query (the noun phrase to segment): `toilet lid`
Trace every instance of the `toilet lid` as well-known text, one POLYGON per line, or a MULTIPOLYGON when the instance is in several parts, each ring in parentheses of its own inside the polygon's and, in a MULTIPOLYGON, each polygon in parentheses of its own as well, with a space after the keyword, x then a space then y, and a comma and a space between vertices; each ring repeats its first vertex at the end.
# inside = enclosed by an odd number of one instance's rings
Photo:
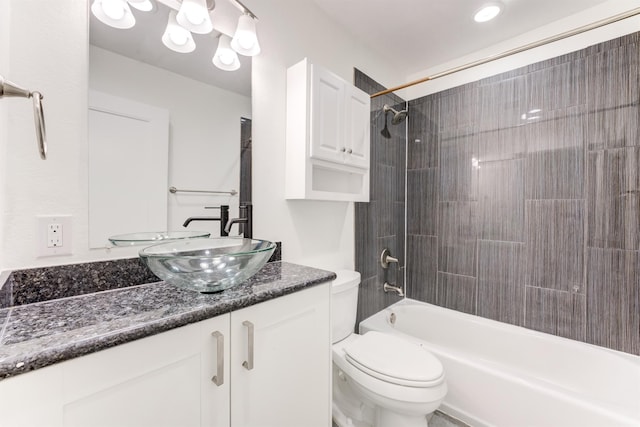
POLYGON ((394 335, 374 331, 371 331, 343 347, 348 360, 356 367, 378 378, 395 383, 418 386, 426 386, 436 381, 441 381, 444 371, 440 361, 427 350, 418 344, 394 335))

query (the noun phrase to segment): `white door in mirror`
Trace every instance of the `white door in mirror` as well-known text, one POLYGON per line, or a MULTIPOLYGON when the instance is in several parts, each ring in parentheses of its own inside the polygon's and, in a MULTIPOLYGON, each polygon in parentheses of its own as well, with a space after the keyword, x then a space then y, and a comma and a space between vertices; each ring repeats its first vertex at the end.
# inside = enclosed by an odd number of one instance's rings
POLYGON ((107 246, 109 236, 134 232, 162 231, 167 229, 169 114, 167 110, 90 90, 89 112, 89 248, 101 248, 107 246))

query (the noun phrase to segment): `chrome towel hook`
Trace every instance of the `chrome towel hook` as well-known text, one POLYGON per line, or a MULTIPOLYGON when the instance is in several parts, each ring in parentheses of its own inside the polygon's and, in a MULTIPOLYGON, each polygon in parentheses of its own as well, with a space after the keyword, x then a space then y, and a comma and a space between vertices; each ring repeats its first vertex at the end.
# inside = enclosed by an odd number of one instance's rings
POLYGON ((41 93, 36 91, 32 92, 21 87, 7 80, 0 74, 0 98, 5 97, 17 97, 32 98, 33 100, 34 117, 38 147, 39 152, 41 159, 46 160, 47 148, 46 135, 46 131, 42 101, 43 97, 41 93))

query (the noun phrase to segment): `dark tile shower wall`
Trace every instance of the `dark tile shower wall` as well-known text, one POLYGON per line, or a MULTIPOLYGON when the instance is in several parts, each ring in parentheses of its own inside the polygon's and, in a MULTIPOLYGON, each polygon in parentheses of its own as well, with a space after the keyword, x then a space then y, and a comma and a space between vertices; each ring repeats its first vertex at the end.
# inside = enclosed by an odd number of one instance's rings
POLYGON ((410 297, 472 314, 640 355, 640 32, 589 48, 409 102, 407 193, 407 290, 410 297))
MULTIPOLYGON (((396 294, 384 294, 382 289, 385 279, 391 284, 403 287, 404 281, 404 238, 405 234, 404 205, 405 195, 406 121, 395 126, 391 122, 391 112, 386 117, 382 109, 385 103, 399 110, 405 109, 406 103, 396 95, 384 95, 371 100, 371 158, 370 203, 355 203, 355 269, 361 273, 362 280, 359 291, 358 312, 358 322, 400 299, 396 294), (379 262, 381 252, 385 248, 389 248, 392 255, 400 260, 399 265, 393 263, 387 271, 383 270, 379 262)), ((371 79, 359 70, 355 70, 355 85, 370 94, 386 89, 371 79)))

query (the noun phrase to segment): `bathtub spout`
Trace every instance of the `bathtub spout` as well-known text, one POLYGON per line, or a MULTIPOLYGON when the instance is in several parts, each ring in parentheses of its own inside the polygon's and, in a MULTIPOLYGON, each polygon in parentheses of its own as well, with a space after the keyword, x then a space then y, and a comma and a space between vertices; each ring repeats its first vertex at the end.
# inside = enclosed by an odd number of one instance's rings
POLYGON ((400 287, 388 284, 386 281, 383 286, 383 289, 385 293, 391 292, 395 292, 399 297, 404 297, 404 293, 403 291, 400 287))

